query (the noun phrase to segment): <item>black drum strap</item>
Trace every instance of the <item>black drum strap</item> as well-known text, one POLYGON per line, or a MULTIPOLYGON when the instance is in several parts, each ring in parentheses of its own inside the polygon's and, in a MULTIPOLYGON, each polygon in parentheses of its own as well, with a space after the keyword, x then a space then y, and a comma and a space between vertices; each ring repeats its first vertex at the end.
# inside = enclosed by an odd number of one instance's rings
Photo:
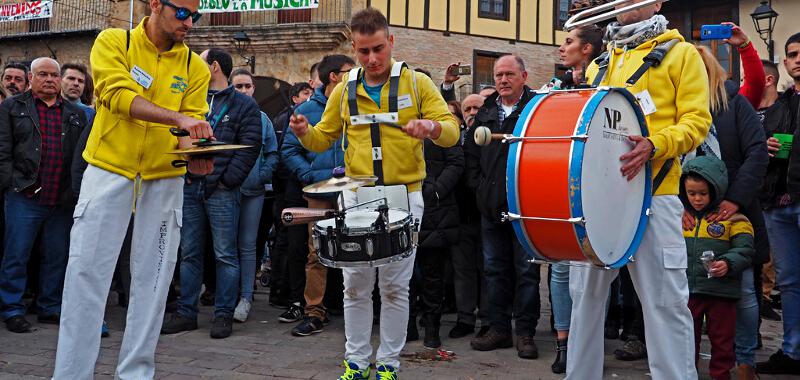
POLYGON ((653 189, 652 191, 654 195, 671 169, 676 159, 670 159, 664 163, 657 174, 653 180, 653 189))

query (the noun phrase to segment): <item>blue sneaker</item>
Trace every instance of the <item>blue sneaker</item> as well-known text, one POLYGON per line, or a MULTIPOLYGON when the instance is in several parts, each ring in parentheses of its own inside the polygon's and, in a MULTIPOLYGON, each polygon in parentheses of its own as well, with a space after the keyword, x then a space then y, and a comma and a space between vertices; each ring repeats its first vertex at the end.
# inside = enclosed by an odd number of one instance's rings
POLYGON ((101 337, 109 337, 110 335, 110 333, 106 322, 104 320, 101 329, 101 337))
POLYGON ((344 362, 346 369, 345 373, 337 380, 368 380, 370 377, 370 368, 368 365, 364 370, 360 369, 358 365, 354 363, 345 361, 344 362))
POLYGON ((376 370, 376 380, 398 380, 397 373, 397 369, 392 366, 381 363, 377 363, 376 370))

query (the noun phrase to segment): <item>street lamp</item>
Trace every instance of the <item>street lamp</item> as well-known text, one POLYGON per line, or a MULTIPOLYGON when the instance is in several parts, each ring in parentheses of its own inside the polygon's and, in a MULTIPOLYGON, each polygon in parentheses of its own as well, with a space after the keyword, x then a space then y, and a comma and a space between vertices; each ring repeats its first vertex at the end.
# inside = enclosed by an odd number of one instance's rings
POLYGON ((772 38, 772 35, 777 17, 778 13, 773 10, 766 0, 762 0, 757 8, 751 14, 756 30, 759 34, 761 39, 767 44, 768 53, 770 62, 774 62, 774 42, 772 38))
POLYGON ((251 40, 247 34, 243 31, 236 31, 233 37, 235 47, 238 53, 245 61, 245 65, 249 65, 251 74, 255 74, 255 55, 248 56, 250 57, 244 55, 248 50, 250 48, 251 40))

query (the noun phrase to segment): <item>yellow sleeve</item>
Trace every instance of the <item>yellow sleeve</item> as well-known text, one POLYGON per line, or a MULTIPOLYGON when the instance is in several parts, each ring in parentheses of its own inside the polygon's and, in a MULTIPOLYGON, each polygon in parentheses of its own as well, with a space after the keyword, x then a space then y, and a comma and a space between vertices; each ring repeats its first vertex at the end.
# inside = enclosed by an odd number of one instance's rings
POLYGON ((314 152, 323 152, 330 148, 331 144, 341 136, 342 132, 341 106, 344 86, 347 82, 347 74, 340 83, 336 85, 329 98, 320 121, 315 126, 309 126, 308 133, 299 138, 302 145, 307 149, 314 152))
POLYGON ((210 72, 207 65, 205 64, 200 56, 193 52, 189 51, 192 56, 192 60, 189 72, 188 87, 184 95, 179 112, 183 114, 197 119, 204 120, 208 111, 208 104, 206 100, 210 81, 210 72))
POLYGON ((657 151, 652 159, 660 159, 673 158, 698 148, 704 140, 708 133, 712 119, 709 108, 709 83, 704 64, 699 54, 691 44, 685 43, 678 43, 667 56, 669 60, 670 55, 681 57, 680 70, 670 72, 672 82, 676 84, 675 102, 677 123, 661 129, 649 137, 657 151))
POLYGON ((444 100, 438 88, 429 77, 421 73, 414 72, 417 82, 422 114, 421 119, 436 121, 440 123, 441 127, 441 133, 438 139, 431 140, 437 145, 443 147, 452 147, 458 142, 460 130, 456 120, 450 112, 447 104, 444 100))
POLYGON ((95 92, 97 104, 103 105, 115 113, 130 116, 130 108, 134 98, 140 94, 141 86, 132 79, 128 65, 127 58, 125 31, 120 29, 107 29, 99 34, 91 50, 90 59, 92 74, 95 84, 95 92))
POLYGON ((746 234, 754 236, 754 230, 750 222, 747 217, 742 214, 736 213, 731 219, 731 225, 730 236, 732 237, 741 234, 746 234))

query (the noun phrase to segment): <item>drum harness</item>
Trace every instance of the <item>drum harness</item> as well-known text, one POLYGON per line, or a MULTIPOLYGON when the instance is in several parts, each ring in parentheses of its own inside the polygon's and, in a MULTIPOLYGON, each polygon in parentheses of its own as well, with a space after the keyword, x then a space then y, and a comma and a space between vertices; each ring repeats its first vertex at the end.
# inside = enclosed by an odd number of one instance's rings
MULTIPOLYGON (((667 54, 680 40, 678 39, 673 39, 657 45, 645 57, 642 64, 626 82, 627 86, 634 86, 650 68, 659 66, 667 54)), ((607 50, 599 56, 594 62, 598 65, 598 72, 592 84, 592 87, 598 87, 605 78, 607 73, 610 60, 610 54, 607 50)), ((677 158, 673 158, 665 162, 653 179, 653 193, 655 193, 674 164, 677 158)))

